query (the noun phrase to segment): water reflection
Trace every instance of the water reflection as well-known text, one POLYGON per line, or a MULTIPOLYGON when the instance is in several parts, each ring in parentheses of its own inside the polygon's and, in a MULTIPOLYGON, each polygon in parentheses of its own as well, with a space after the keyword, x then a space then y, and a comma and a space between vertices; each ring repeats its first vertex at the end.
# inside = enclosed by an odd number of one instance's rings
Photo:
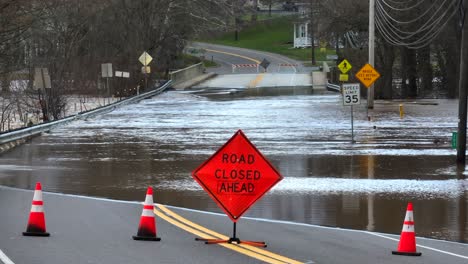
POLYGON ((452 115, 452 108, 456 109, 456 101, 441 101, 437 107, 425 105, 406 107, 407 119, 402 121, 397 114, 393 115, 392 105, 377 102, 372 124, 367 121, 364 107, 356 107, 356 144, 349 144, 349 114, 336 95, 303 95, 289 96, 208 98, 178 93, 167 93, 136 105, 128 106, 96 119, 76 122, 53 131, 3 155, 0 164, 0 184, 32 189, 36 181, 41 181, 45 190, 119 199, 140 201, 148 185, 155 186, 155 202, 209 211, 222 212, 191 177, 191 171, 203 162, 240 128, 281 173, 286 178, 245 214, 249 216, 392 233, 398 234, 401 230, 407 202, 413 201, 417 235, 467 242, 467 181, 454 162, 454 151, 449 148, 449 137, 456 124, 456 114, 452 115), (434 138, 443 143, 433 145, 434 138), (437 111, 437 117, 430 116, 437 111))

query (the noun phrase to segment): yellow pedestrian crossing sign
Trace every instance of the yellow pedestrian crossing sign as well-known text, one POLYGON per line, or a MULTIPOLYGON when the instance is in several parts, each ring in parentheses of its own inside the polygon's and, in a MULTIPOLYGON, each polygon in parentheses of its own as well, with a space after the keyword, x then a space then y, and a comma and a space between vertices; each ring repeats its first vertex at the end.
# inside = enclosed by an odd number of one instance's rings
POLYGON ((352 67, 352 66, 345 58, 339 65, 338 63, 338 67, 343 74, 346 74, 352 67))

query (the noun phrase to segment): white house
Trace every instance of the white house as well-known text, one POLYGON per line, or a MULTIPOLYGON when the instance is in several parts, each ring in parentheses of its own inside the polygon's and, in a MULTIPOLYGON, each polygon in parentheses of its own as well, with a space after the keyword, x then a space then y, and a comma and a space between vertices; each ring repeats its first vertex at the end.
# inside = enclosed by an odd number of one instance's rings
POLYGON ((298 22, 294 23, 294 48, 298 48, 311 47, 311 43, 310 24, 308 18, 310 11, 310 5, 306 3, 296 3, 295 5, 296 5, 298 10, 299 20, 298 22))
POLYGON ((307 22, 298 22, 294 23, 294 48, 299 48, 310 47, 311 45, 311 38, 309 28, 309 23, 307 22))

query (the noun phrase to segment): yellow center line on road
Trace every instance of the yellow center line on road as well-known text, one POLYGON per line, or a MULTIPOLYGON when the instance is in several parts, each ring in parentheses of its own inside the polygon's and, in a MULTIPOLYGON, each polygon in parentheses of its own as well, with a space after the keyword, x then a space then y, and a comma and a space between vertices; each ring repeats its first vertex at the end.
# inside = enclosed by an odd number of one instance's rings
POLYGON ((216 50, 208 49, 204 49, 207 51, 218 53, 229 55, 242 58, 255 62, 256 64, 260 64, 261 62, 257 60, 256 59, 241 55, 233 53, 227 52, 216 50))
MULTIPOLYGON (((162 205, 158 205, 156 206, 165 213, 159 212, 155 207, 155 214, 174 225, 179 227, 188 232, 198 236, 202 238, 206 238, 210 239, 215 238, 224 240, 228 240, 230 238, 221 234, 197 224, 179 215, 162 205)), ((218 244, 222 246, 246 255, 251 257, 259 259, 268 263, 285 263, 298 264, 303 262, 297 261, 274 253, 269 251, 252 246, 244 244, 237 244, 239 245, 223 243, 225 244, 218 244)))
POLYGON ((251 81, 248 85, 248 88, 255 88, 258 84, 259 83, 262 81, 265 75, 266 74, 262 73, 258 75, 257 75, 255 79, 251 81))
MULTIPOLYGON (((154 212, 157 216, 170 223, 186 231, 202 238, 209 239, 221 239, 218 237, 214 237, 206 234, 200 231, 188 226, 187 225, 173 219, 161 212, 154 208, 154 212)), ((232 250, 248 256, 254 258, 258 259, 267 263, 276 264, 285 264, 285 262, 279 261, 269 257, 241 248, 236 245, 232 244, 219 244, 219 245, 232 250)))
MULTIPOLYGON (((261 63, 260 61, 253 58, 237 54, 233 53, 216 50, 210 49, 204 49, 207 51, 224 54, 232 56, 238 57, 255 62, 256 64, 260 64, 261 63)), ((264 78, 265 74, 266 73, 259 73, 254 80, 250 81, 250 82, 247 87, 248 88, 255 88, 260 81, 264 78)))

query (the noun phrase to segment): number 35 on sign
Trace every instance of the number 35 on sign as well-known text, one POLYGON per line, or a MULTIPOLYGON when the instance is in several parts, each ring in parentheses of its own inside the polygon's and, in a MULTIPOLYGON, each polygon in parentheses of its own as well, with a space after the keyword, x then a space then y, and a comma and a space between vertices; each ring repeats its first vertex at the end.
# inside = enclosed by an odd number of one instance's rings
POLYGON ((343 100, 343 105, 353 105, 360 104, 360 84, 358 83, 353 83, 351 84, 343 84, 342 88, 343 100))

